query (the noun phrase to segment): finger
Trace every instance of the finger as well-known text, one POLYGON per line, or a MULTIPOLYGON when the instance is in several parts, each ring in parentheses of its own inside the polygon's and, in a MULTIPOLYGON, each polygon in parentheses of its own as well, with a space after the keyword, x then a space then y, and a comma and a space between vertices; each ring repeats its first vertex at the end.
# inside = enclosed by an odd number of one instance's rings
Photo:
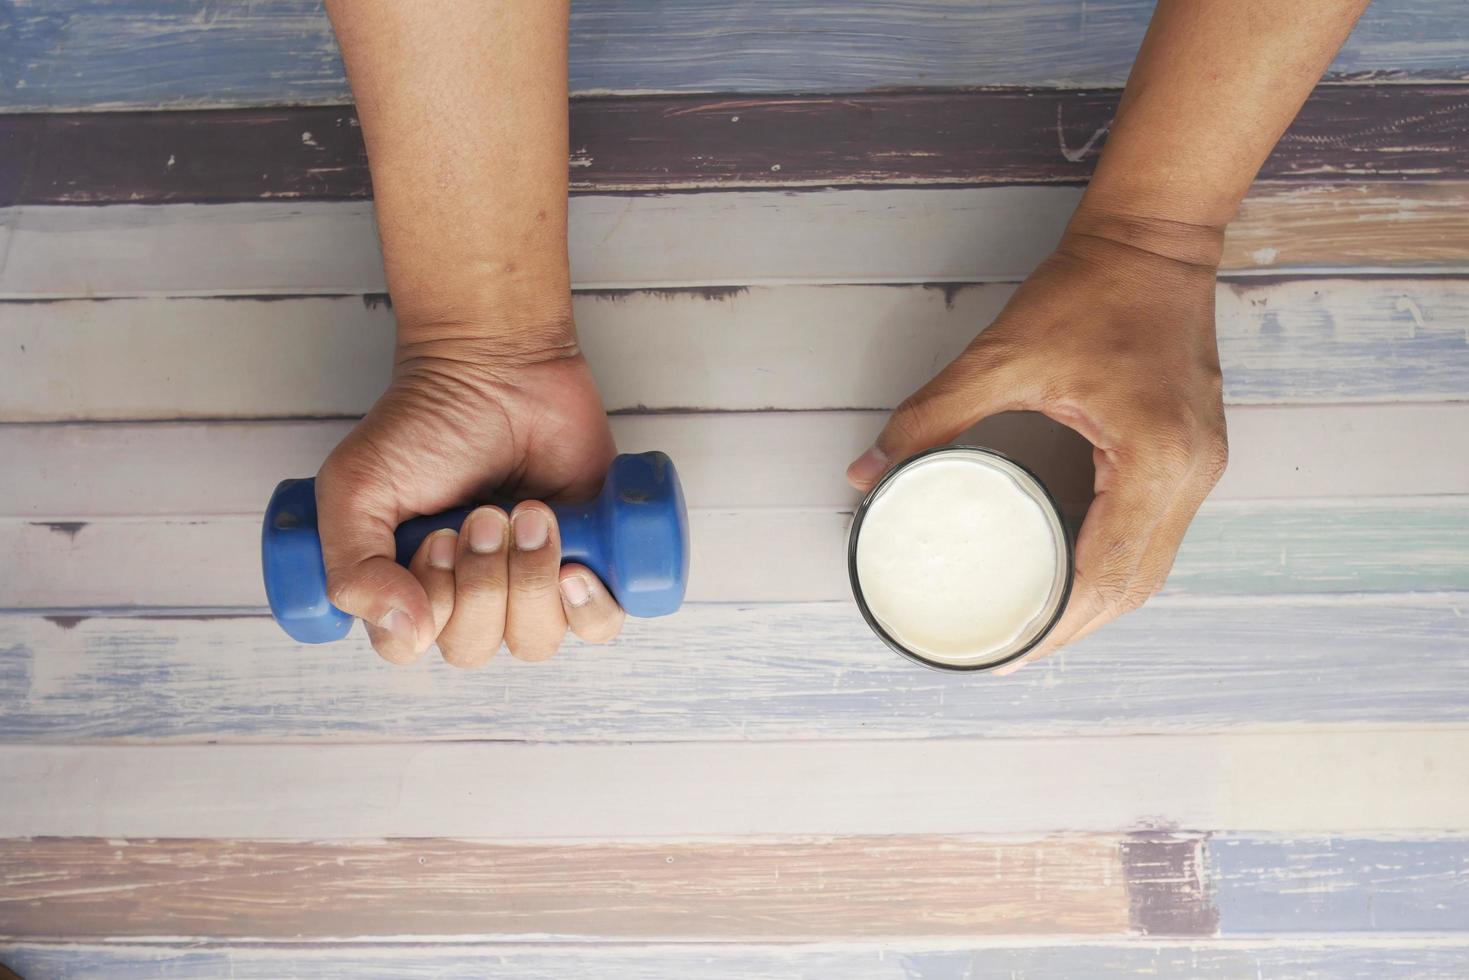
POLYGON ((478 507, 468 515, 459 535, 459 545, 455 558, 453 612, 437 640, 444 661, 459 667, 480 667, 491 659, 502 644, 505 629, 508 573, 507 560, 509 518, 498 506, 478 507))
POLYGON ((560 542, 554 514, 546 504, 527 500, 517 505, 511 516, 511 548, 509 558, 510 585, 505 638, 511 653, 519 659, 537 661, 546 659, 553 655, 564 637, 567 625, 559 584, 560 542))
POLYGON ((569 564, 560 568, 560 589, 565 617, 572 631, 582 640, 592 643, 606 643, 617 636, 625 622, 625 613, 593 572, 583 565, 569 564))
POLYGON ((426 592, 433 612, 433 633, 436 638, 449 620, 454 608, 455 579, 454 570, 459 543, 457 530, 445 529, 433 533, 426 537, 413 557, 409 568, 426 592))
POLYGON ((1073 588, 1064 614, 1046 638, 1024 657, 995 671, 998 676, 1007 676, 1140 605, 1150 594, 1146 585, 1138 582, 1140 564, 1155 532, 1172 505, 1180 480, 1173 466, 1155 461, 1144 463, 1136 451, 1096 451, 1098 489, 1077 539, 1073 588))
POLYGON ((401 664, 415 661, 433 641, 433 613, 426 591, 411 572, 397 563, 394 533, 399 517, 392 493, 372 476, 352 471, 328 459, 316 481, 318 524, 330 601, 339 609, 364 621, 371 644, 384 659, 401 664))
POLYGON ((987 342, 982 334, 960 356, 894 410, 872 447, 847 467, 847 479, 856 489, 868 491, 890 466, 922 450, 949 442, 982 419, 1023 405, 1026 388, 1010 376, 1008 351, 996 341, 987 342))

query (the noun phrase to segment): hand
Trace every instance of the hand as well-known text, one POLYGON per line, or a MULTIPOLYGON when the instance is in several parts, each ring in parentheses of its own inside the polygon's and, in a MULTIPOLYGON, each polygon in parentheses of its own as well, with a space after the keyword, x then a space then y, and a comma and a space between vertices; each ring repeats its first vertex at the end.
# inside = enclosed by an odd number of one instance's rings
POLYGON ((1095 496, 1076 543, 1076 579, 1066 611, 1051 634, 1032 653, 997 673, 1009 673, 1139 606, 1163 586, 1190 521, 1226 468, 1227 444, 1214 320, 1215 274, 1222 232, 1159 221, 1088 219, 1077 216, 1056 251, 1023 284, 997 318, 965 351, 894 411, 874 447, 848 467, 848 481, 867 491, 890 465, 920 450, 949 442, 982 418, 1008 410, 1036 410, 1080 432, 1094 446, 1095 496))
POLYGON ((324 463, 315 483, 330 598, 337 607, 364 620, 373 646, 389 662, 416 661, 436 640, 447 662, 464 667, 485 664, 504 642, 518 659, 541 660, 553 655, 569 626, 584 641, 608 641, 620 631, 624 614, 593 572, 579 564, 560 567, 559 529, 543 499, 589 499, 597 494, 616 451, 602 404, 589 370, 574 341, 545 350, 508 355, 481 342, 441 339, 399 346, 392 385, 324 463), (407 570, 395 563, 394 529, 406 519, 493 497, 522 498, 510 514, 495 506, 478 507, 458 531, 441 531, 427 537, 407 570))

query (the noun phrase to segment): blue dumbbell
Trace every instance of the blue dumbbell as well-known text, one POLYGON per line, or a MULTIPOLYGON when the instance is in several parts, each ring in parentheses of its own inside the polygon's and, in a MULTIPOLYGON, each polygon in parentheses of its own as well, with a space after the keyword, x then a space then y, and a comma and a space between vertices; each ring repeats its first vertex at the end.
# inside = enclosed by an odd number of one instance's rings
MULTIPOLYGON (((671 615, 682 604, 688 577, 689 543, 686 508, 677 472, 666 453, 621 454, 614 461, 598 498, 586 504, 552 504, 560 531, 563 561, 584 563, 603 581, 629 615, 640 617, 671 615)), ((265 589, 274 618, 297 642, 318 643, 340 640, 349 633, 354 618, 330 604, 318 528, 314 479, 294 479, 278 484, 267 508, 261 536, 265 589)), ((407 521, 396 530, 397 562, 406 566, 424 539, 435 530, 460 527, 471 509, 467 507, 407 521)))

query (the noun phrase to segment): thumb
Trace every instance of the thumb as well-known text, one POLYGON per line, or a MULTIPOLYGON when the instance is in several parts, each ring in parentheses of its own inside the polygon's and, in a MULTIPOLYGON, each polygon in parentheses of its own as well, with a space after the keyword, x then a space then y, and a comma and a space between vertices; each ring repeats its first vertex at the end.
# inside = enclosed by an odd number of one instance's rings
POLYGON ((327 466, 316 480, 318 523, 330 600, 337 608, 364 621, 371 644, 384 659, 397 664, 411 663, 424 653, 435 639, 433 613, 426 591, 409 570, 397 564, 395 534, 398 512, 388 488, 354 480, 327 466))
POLYGON ((891 466, 918 452, 947 443, 986 417, 1018 407, 1021 393, 1008 382, 1008 373, 977 339, 969 348, 893 411, 874 444, 847 468, 847 480, 856 488, 865 492, 870 489, 891 466))

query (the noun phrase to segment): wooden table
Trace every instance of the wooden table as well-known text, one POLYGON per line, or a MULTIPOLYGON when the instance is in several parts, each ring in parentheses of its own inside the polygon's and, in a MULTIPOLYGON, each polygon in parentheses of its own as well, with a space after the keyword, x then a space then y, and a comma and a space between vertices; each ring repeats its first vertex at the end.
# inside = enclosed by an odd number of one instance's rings
MULTIPOLYGON (((1188 538, 1165 595, 1075 649, 1007 679, 944 675, 909 666, 874 640, 849 602, 841 546, 854 499, 841 474, 895 404, 983 327, 1057 236, 1095 160, 1149 4, 895 1, 768 6, 699 0, 576 5, 572 145, 572 241, 577 320, 623 450, 666 449, 684 474, 696 544, 690 606, 671 620, 636 624, 610 649, 570 647, 546 666, 500 659, 478 672, 379 663, 361 638, 326 649, 292 645, 265 615, 256 551, 260 510, 279 477, 309 474, 385 383, 392 336, 357 129, 325 16, 308 0, 221 4, 20 4, 0 50, 0 267, 0 851, 0 960, 26 977, 542 977, 690 978, 1463 977, 1469 968, 1469 208, 1469 25, 1452 0, 1378 0, 1231 227, 1217 307, 1234 460, 1188 538)), ((976 437, 1030 457, 1071 507, 1085 507, 1077 437, 1041 419, 995 419, 976 437)))

